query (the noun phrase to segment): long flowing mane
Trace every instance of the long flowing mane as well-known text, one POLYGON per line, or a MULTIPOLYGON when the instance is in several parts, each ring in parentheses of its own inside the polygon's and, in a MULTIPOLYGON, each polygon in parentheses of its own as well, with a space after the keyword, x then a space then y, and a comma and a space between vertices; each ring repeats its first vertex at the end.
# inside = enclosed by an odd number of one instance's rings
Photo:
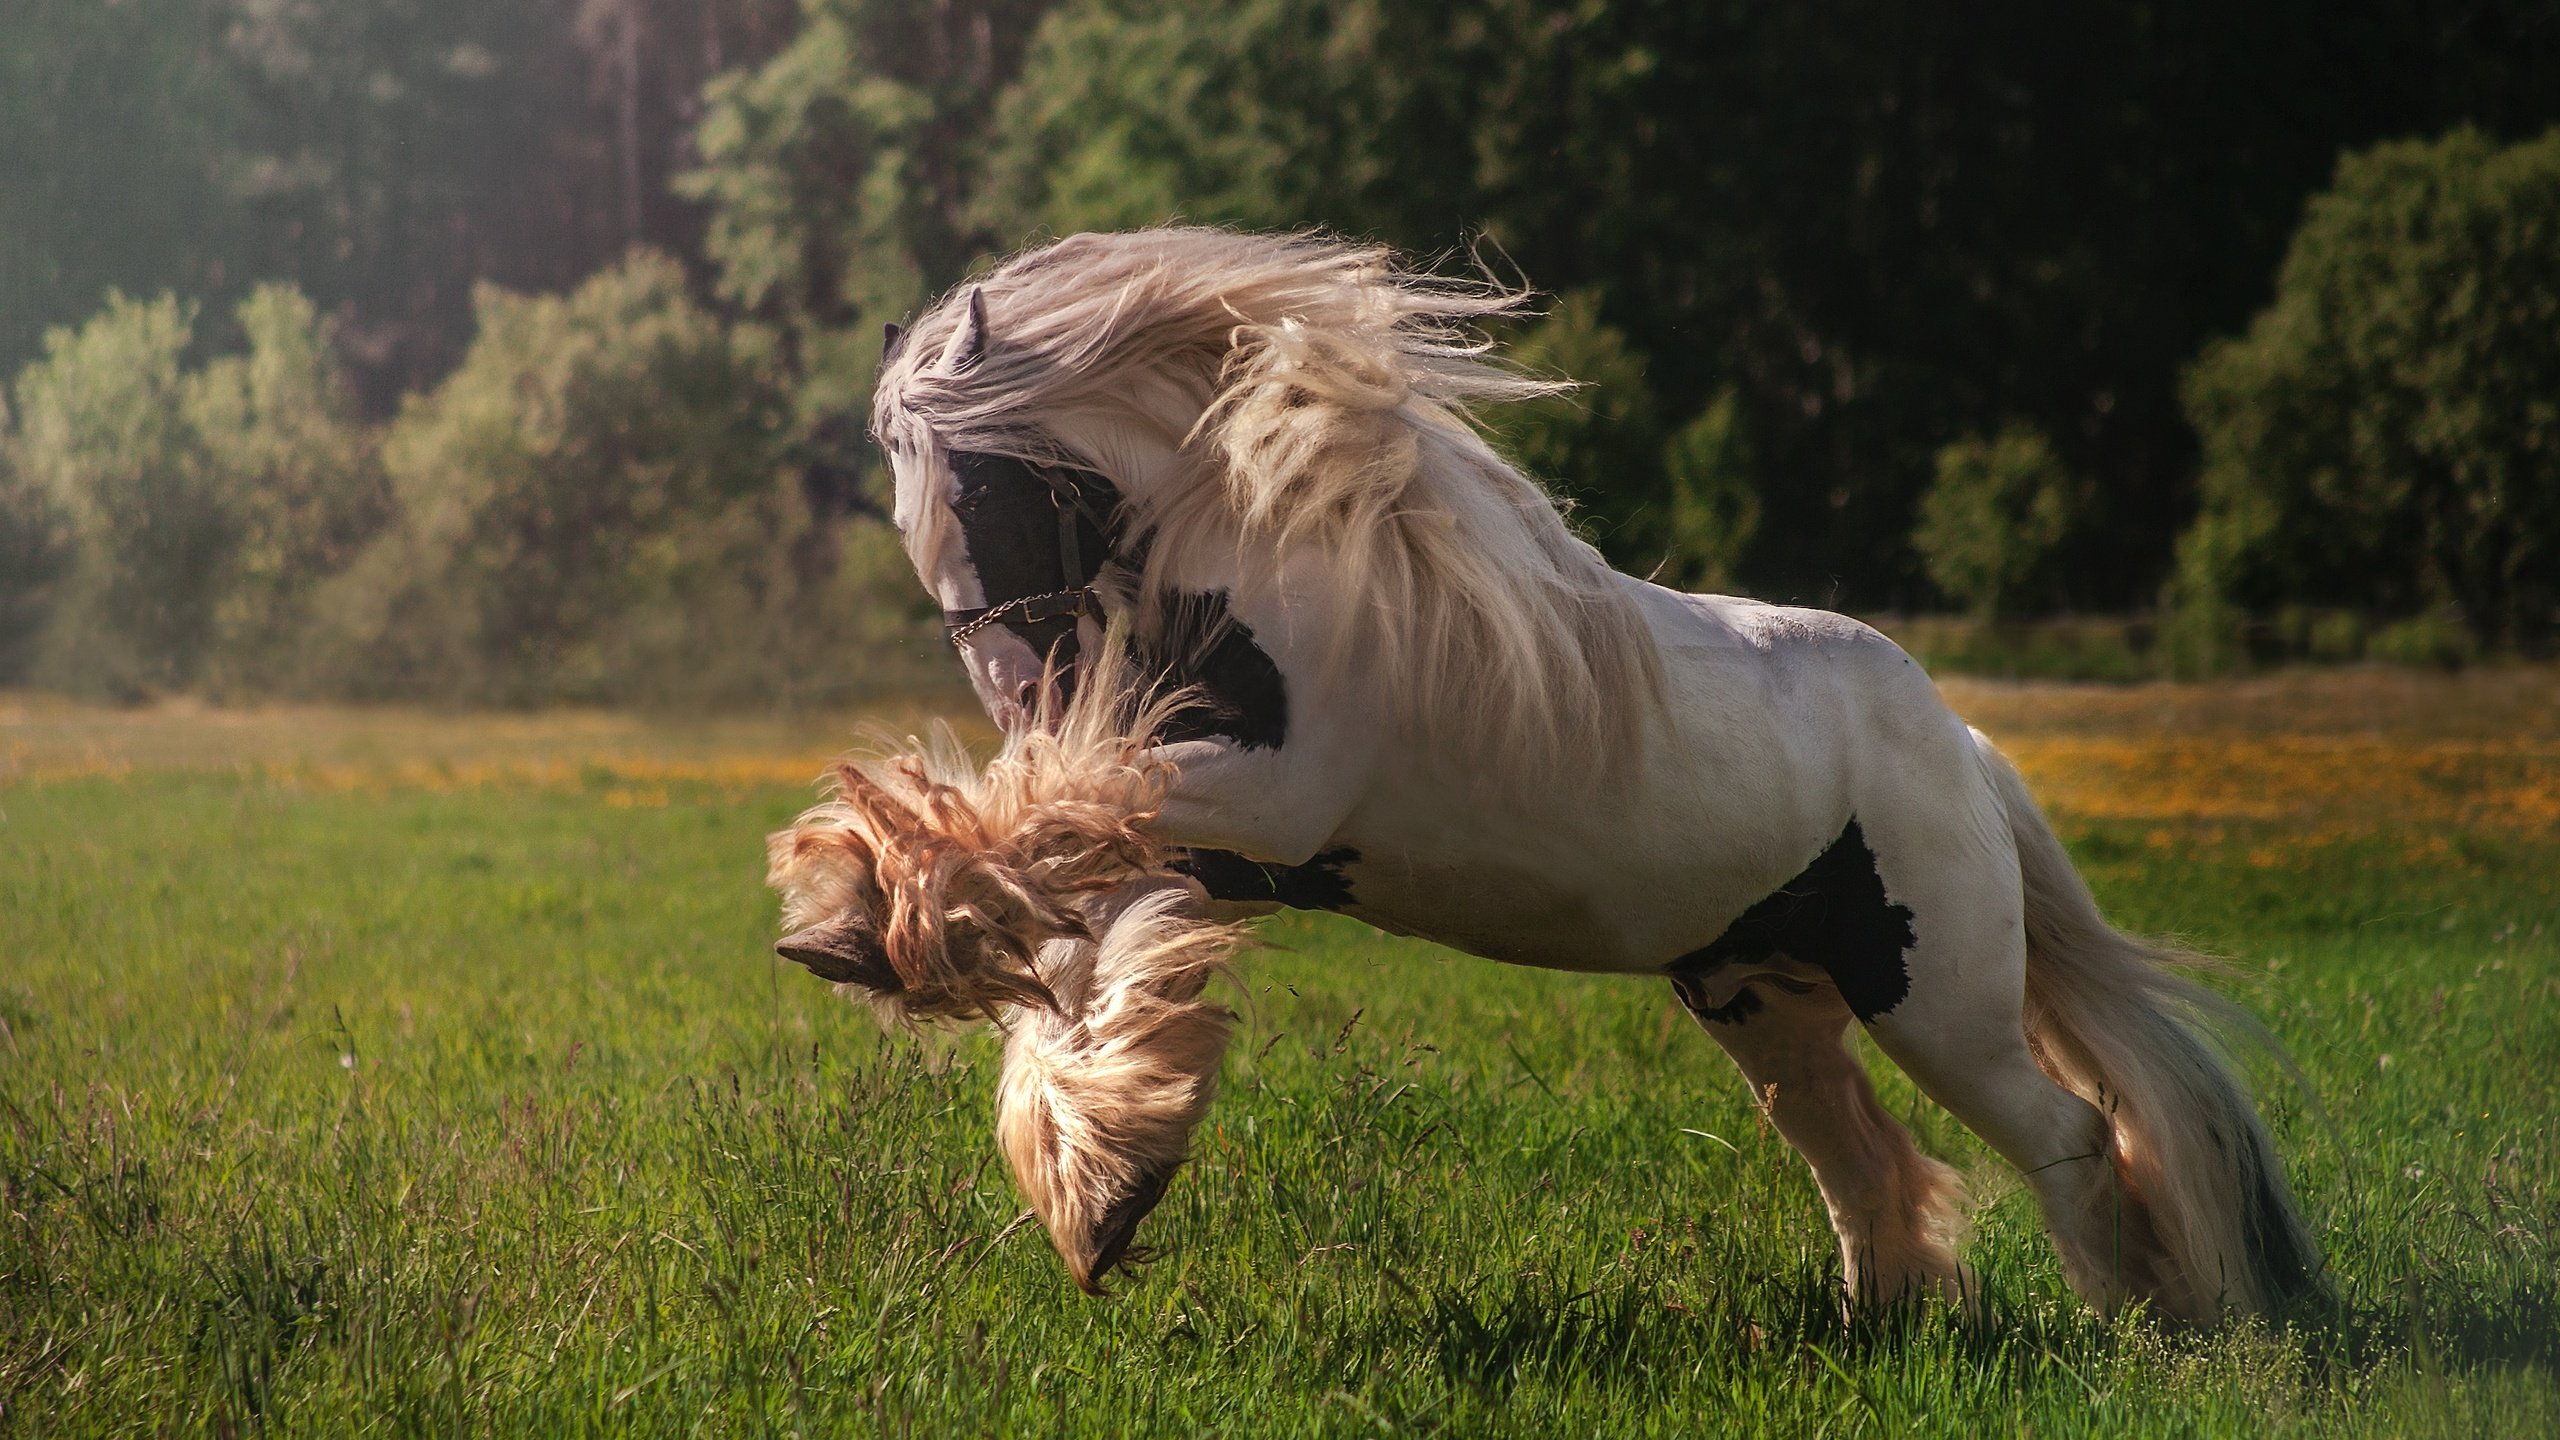
MULTIPOLYGON (((1116 235, 1081 234, 1016 255, 979 280, 990 340, 973 364, 943 364, 970 313, 966 288, 921 316, 881 375, 874 401, 874 432, 908 454, 975 450, 1122 473, 1139 443, 1176 454, 1179 474, 1139 515, 1160 575, 1165 555, 1229 557, 1243 585, 1271 582, 1281 564, 1318 566, 1339 618, 1322 651, 1338 666, 1365 652, 1408 723, 1430 722, 1446 744, 1519 777, 1593 771, 1634 738, 1659 687, 1659 663, 1626 585, 1567 525, 1552 498, 1487 442, 1478 410, 1568 388, 1506 367, 1473 326, 1521 310, 1526 293, 1398 268, 1387 249, 1314 235, 1253 235, 1208 228, 1170 227, 1116 235)), ((1161 599, 1153 575, 1139 587, 1143 605, 1161 599)))

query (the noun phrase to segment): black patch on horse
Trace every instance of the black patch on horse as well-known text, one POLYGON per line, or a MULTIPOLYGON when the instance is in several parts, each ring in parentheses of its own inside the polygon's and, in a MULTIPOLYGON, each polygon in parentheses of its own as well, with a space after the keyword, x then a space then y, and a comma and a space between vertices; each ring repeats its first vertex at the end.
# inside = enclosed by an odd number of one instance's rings
POLYGON ((1903 957, 1916 942, 1911 909, 1890 900, 1860 826, 1853 816, 1840 836, 1793 879, 1749 908, 1712 943, 1680 957, 1666 967, 1685 1005, 1703 1018, 1734 1024, 1759 1007, 1758 997, 1745 989, 1717 1014, 1700 1005, 1704 990, 1693 982, 1726 964, 1761 962, 1779 954, 1826 971, 1853 1014, 1864 1024, 1894 1009, 1909 993, 1909 974, 1903 957))
POLYGON ((1353 902, 1353 888, 1344 868, 1361 858, 1356 848, 1338 846, 1321 851, 1308 862, 1287 866, 1256 861, 1229 851, 1190 849, 1176 862, 1175 869, 1198 880, 1212 898, 1227 901, 1279 904, 1288 908, 1310 910, 1341 910, 1353 902))
MULTIPOLYGON (((1112 554, 1120 525, 1118 495, 1107 479, 1093 472, 1063 466, 1040 466, 1006 455, 955 451, 948 459, 957 484, 951 507, 961 529, 964 548, 989 606, 1035 597, 1085 589, 1112 554)), ((1078 611, 1062 606, 1043 618, 1008 617, 1000 621, 1045 658, 1075 635, 1078 611)), ((1061 661, 1073 657, 1070 643, 1061 661)))
POLYGON ((1203 701, 1176 714, 1165 727, 1164 740, 1229 739, 1245 749, 1281 747, 1287 738, 1288 708, 1285 682, 1275 663, 1254 639, 1252 630, 1232 615, 1225 591, 1176 592, 1166 598, 1163 633, 1146 647, 1154 664, 1170 685, 1197 689, 1203 701))
MULTIPOLYGON (((1144 567, 1147 536, 1130 537, 1119 493, 1104 475, 1073 467, 1036 465, 1010 456, 958 451, 948 457, 957 487, 951 506, 988 608, 1040 597, 1034 605, 1014 607, 996 621, 1063 668, 1076 659, 1077 622, 1091 609, 1093 584, 1107 562, 1134 571, 1144 567)), ((1174 716, 1162 737, 1168 741, 1227 738, 1243 748, 1279 748, 1286 740, 1288 712, 1285 682, 1277 666, 1230 609, 1227 591, 1174 592, 1166 597, 1160 625, 1139 640, 1143 660, 1169 684, 1199 691, 1203 701, 1174 716)), ((985 615, 983 610, 946 612, 946 625, 957 629, 985 615)))

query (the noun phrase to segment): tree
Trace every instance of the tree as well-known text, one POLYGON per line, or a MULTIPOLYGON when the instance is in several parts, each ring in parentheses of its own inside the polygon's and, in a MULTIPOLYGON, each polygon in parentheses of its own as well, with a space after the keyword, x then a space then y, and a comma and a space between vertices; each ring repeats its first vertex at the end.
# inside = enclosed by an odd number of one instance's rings
POLYGON ((1668 440, 1662 460, 1670 492, 1667 514, 1668 559, 1661 575, 1663 582, 1702 592, 1733 589, 1763 514, 1748 440, 1740 430, 1737 396, 1728 388, 1668 440))
MULTIPOLYGON (((2560 91, 2547 84, 2560 34, 2522 7, 2369 7, 2346 19, 2314 5, 2111 4, 2077 8, 1860 0, 1777 6, 1464 0, 1425 7, 1309 0, 1064 0, 1040 30, 1004 105, 980 212, 1004 235, 1185 218, 1279 226, 1326 225, 1439 255, 1489 235, 1542 287, 1592 293, 1643 369, 1661 415, 1697 417, 1730 392, 1730 431, 1753 455, 1762 518, 1742 568, 1756 590, 1893 604, 1923 579, 1907 539, 1938 448, 2024 418, 2093 486, 2103 517, 2066 541, 2086 598, 2119 604, 2150 593, 2187 506, 2193 447, 2178 410, 2175 371, 2202 340, 2255 307, 2302 197, 2318 185, 2339 147, 2472 113, 2511 126, 2560 118, 2560 91)), ((1665 476, 1651 465, 1593 508, 1633 510, 1660 495, 1665 476)), ((1622 527, 1602 537, 1621 563, 1643 568, 1659 537, 1622 527)))
POLYGON ((141 295, 172 289, 200 295, 239 271, 247 237, 221 162, 220 141, 238 126, 240 97, 223 62, 225 7, 194 0, 126 0, 120 4, 44 3, 0 5, 0 373, 13 373, 40 355, 48 328, 77 324, 96 311, 110 287, 141 295))
POLYGON ((800 448, 831 507, 854 505, 856 478, 870 461, 861 423, 884 323, 902 320, 981 258, 1023 237, 984 223, 972 210, 998 94, 1017 72, 1024 46, 1047 0, 966 0, 926 7, 886 0, 803 0, 804 29, 772 60, 714 81, 695 140, 703 163, 680 181, 681 192, 710 206, 705 243, 723 298, 776 329, 796 383, 800 448))
POLYGON ((1509 348, 1510 358, 1534 375, 1576 384, 1569 392, 1513 406, 1493 417, 1508 453, 1528 473, 1542 481, 1573 506, 1583 527, 1622 548, 1659 542, 1661 494, 1647 483, 1659 474, 1662 434, 1641 358, 1630 350, 1623 333, 1601 321, 1597 293, 1580 292, 1562 297, 1545 317, 1523 328, 1509 348), (1641 540, 1625 532, 1636 526, 1647 532, 1641 540))
POLYGON ((37 644, 53 612, 57 585, 71 567, 72 542, 68 519, 57 502, 18 467, 6 404, 0 402, 0 685, 20 681, 35 658, 37 644))
POLYGON ((1935 586, 1985 620, 2014 611, 2040 581, 2049 581, 2052 562, 2080 510, 2077 484, 2042 435, 2029 427, 2012 425, 1990 440, 1973 439, 1943 448, 1937 456, 1933 482, 1923 496, 1913 541, 1935 586))
POLYGON ((987 182, 975 210, 1000 234, 1129 228, 1175 219, 1283 228, 1322 224, 1433 248, 1456 239, 1483 210, 1471 132, 1477 83, 1503 73, 1502 57, 1520 28, 1501 5, 1411 6, 1380 0, 1256 0, 1206 7, 1165 0, 1090 0, 1060 6, 1037 34, 1020 82, 1008 89, 991 144, 987 182))
POLYGON ((229 307, 260 279, 289 279, 331 316, 356 391, 372 410, 387 411, 402 390, 442 375, 469 339, 471 284, 481 278, 516 287, 564 288, 638 242, 698 253, 701 210, 667 191, 667 176, 686 165, 703 80, 730 65, 756 63, 780 43, 792 0, 116 0, 113 4, 41 0, 0 6, 0 368, 15 370, 38 351, 43 327, 86 317, 111 285, 135 294, 170 289, 202 302, 209 340, 226 341, 229 307))
POLYGON ((2546 644, 2560 613, 2560 131, 2508 148, 2466 128, 2435 141, 2390 143, 2340 160, 2333 188, 2313 201, 2280 269, 2275 301, 2241 337, 2211 345, 2186 375, 2186 405, 2204 444, 2203 511, 2182 541, 2176 594, 2185 604, 2250 610, 2287 602, 2357 606, 2403 616, 2447 608, 2484 641, 2546 644))
POLYGON ((183 363, 195 333, 194 309, 167 296, 145 304, 116 297, 83 327, 49 334, 47 358, 24 371, 16 385, 23 421, 9 452, 25 490, 14 507, 19 548, 62 585, 27 583, 20 600, 48 597, 41 614, 53 631, 42 670, 54 683, 128 696, 210 682, 221 688, 270 684, 288 666, 310 589, 345 562, 383 519, 384 499, 372 433, 355 418, 330 349, 328 327, 305 297, 288 286, 264 286, 238 308, 248 352, 216 358, 192 372, 183 363))

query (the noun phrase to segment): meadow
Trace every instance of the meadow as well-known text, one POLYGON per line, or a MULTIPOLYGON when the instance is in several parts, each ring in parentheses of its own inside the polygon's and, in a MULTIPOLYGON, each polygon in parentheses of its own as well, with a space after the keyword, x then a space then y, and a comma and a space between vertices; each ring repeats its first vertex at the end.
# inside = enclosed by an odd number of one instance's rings
POLYGON ((2560 1434, 2560 670, 2511 667, 2442 675, 2347 669, 2204 687, 1947 686, 1951 699, 2016 753, 2114 917, 2229 956, 2221 984, 2264 1015, 2301 1072, 2255 1070, 2337 1284, 2333 1306, 2202 1334, 2087 1312, 2067 1293, 2020 1182, 1879 1061, 1886 1102, 1973 1184, 1984 1312, 1844 1321, 1833 1242, 1809 1178, 1663 984, 1512 971, 1309 915, 1272 920, 1232 989, 1245 1021, 1195 1158, 1143 1235, 1155 1257, 1102 1301, 1077 1294, 1013 1195, 988 1133, 995 1049, 984 1035, 884 1038, 867 1011, 774 957, 760 846, 863 717, 731 722, 343 711, 94 710, 0 695, 0 1432, 35 1434, 1374 1434, 2560 1434))

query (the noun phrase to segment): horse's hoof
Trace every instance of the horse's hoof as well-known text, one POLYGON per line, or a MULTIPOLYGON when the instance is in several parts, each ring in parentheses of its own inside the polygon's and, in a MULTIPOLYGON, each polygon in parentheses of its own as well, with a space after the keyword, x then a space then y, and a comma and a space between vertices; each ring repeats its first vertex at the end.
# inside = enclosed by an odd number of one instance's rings
POLYGON ((1131 1190, 1108 1207, 1076 1253, 1066 1256, 1077 1286, 1091 1296, 1105 1294, 1100 1281, 1127 1257, 1137 1228, 1161 1201, 1174 1175, 1176 1166, 1143 1172, 1131 1190))
POLYGON ((834 982, 858 984, 876 993, 897 996, 905 986, 889 961, 876 933, 856 916, 847 915, 802 929, 776 943, 776 954, 802 965, 821 978, 834 982))

